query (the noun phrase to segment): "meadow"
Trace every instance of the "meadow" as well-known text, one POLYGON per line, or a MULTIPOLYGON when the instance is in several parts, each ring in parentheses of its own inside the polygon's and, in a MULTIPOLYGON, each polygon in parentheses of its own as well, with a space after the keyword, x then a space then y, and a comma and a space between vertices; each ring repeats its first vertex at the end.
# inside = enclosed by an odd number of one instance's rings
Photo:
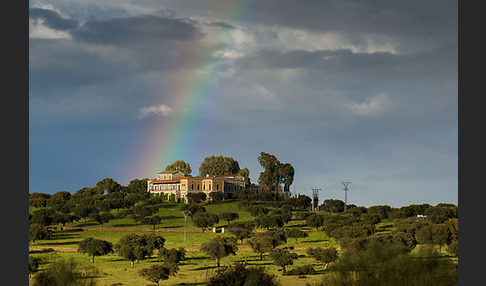
MULTIPOLYGON (((229 232, 221 233, 221 229, 228 227, 228 221, 221 221, 215 225, 217 233, 210 229, 203 233, 200 228, 194 226, 190 217, 187 218, 187 240, 184 242, 184 217, 180 210, 181 204, 171 203, 160 204, 158 214, 162 218, 161 223, 156 225, 154 230, 152 225, 135 224, 134 220, 130 218, 131 210, 127 209, 113 210, 114 219, 102 225, 89 219, 65 224, 66 229, 73 228, 83 228, 83 231, 63 232, 54 232, 50 240, 37 240, 34 247, 30 241, 29 254, 41 258, 45 263, 40 267, 40 271, 55 259, 71 257, 82 265, 96 266, 99 272, 96 276, 97 285, 155 285, 138 275, 139 270, 161 262, 155 254, 150 258, 141 261, 132 269, 129 261, 124 260, 115 253, 104 256, 97 256, 92 264, 89 256, 77 252, 78 243, 89 236, 115 243, 123 236, 130 233, 145 233, 153 231, 165 238, 165 248, 177 248, 182 247, 186 249, 186 259, 181 262, 179 272, 165 281, 160 281, 160 285, 203 285, 216 269, 216 263, 206 254, 198 250, 202 243, 208 241, 217 236, 230 236, 229 232)), ((242 245, 238 245, 237 253, 221 259, 221 265, 226 266, 238 262, 244 262, 250 266, 265 266, 269 272, 276 275, 283 285, 305 285, 321 281, 325 266, 305 254, 307 247, 327 246, 340 247, 337 243, 324 232, 309 228, 303 220, 294 218, 284 228, 293 228, 297 227, 308 232, 309 236, 297 239, 289 238, 286 244, 279 247, 294 247, 294 252, 300 256, 293 265, 288 267, 288 271, 296 266, 311 265, 317 271, 317 275, 295 276, 283 276, 279 267, 274 264, 266 252, 260 262, 258 254, 252 251, 245 241, 242 245)), ((207 211, 218 214, 224 212, 237 212, 240 218, 234 221, 251 221, 255 218, 246 212, 237 208, 237 201, 208 204, 203 205, 207 211)), ((391 223, 383 222, 377 226, 378 232, 386 232, 391 230, 391 223)), ((264 205, 271 209, 272 205, 264 205)), ((257 228, 256 231, 264 231, 257 228)))

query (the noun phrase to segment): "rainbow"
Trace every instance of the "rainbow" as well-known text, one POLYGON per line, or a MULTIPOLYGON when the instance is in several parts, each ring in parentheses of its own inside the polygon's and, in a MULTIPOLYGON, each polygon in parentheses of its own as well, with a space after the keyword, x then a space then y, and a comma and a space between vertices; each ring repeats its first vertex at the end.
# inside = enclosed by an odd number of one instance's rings
MULTIPOLYGON (((170 116, 159 118, 149 128, 150 132, 141 141, 136 151, 137 155, 134 159, 134 164, 129 167, 125 177, 127 181, 137 178, 153 178, 157 172, 164 170, 166 165, 170 164, 177 160, 183 160, 191 164, 193 171, 196 175, 198 166, 193 166, 198 162, 192 162, 194 146, 200 142, 204 135, 198 125, 200 118, 211 112, 218 98, 220 88, 216 74, 217 63, 213 55, 217 48, 210 46, 203 51, 197 50, 192 46, 188 45, 184 50, 185 58, 191 66, 197 66, 202 68, 195 70, 187 70, 177 73, 170 90, 163 90, 168 95, 172 101, 170 105, 173 111, 170 116)), ((257 0, 248 0, 246 1, 228 1, 221 14, 220 20, 229 23, 241 21, 248 11, 255 6, 257 0)), ((167 104, 167 102, 161 102, 158 104, 167 104)), ((206 134, 208 129, 206 126, 206 134)))

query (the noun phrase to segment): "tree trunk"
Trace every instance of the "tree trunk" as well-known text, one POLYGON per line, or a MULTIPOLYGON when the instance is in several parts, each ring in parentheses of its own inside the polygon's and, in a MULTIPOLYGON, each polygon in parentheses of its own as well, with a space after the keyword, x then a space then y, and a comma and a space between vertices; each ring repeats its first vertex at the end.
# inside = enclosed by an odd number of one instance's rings
POLYGON ((131 268, 134 268, 134 261, 131 261, 131 268))
POLYGON ((284 266, 282 266, 282 274, 285 275, 286 273, 286 267, 284 266))
POLYGON ((217 267, 220 267, 220 259, 218 258, 216 258, 217 267))
POLYGON ((325 271, 327 268, 329 264, 330 263, 326 263, 323 270, 325 271))
POLYGON ((263 253, 260 253, 260 260, 264 259, 263 258, 263 253))
POLYGON ((92 258, 92 263, 94 263, 95 255, 93 255, 92 258))

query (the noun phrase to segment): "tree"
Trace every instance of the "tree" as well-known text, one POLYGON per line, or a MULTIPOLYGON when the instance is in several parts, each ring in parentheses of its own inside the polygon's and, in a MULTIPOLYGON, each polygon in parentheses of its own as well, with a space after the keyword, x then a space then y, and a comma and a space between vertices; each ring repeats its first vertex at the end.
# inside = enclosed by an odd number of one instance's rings
POLYGON ((57 211, 64 213, 68 213, 71 211, 70 208, 69 202, 71 197, 71 193, 67 191, 59 191, 54 194, 46 201, 46 205, 57 211))
POLYGON ((30 279, 32 274, 38 271, 39 267, 42 262, 41 258, 35 257, 31 255, 29 255, 29 279, 30 279))
POLYGON ((176 271, 172 266, 165 263, 163 265, 159 265, 157 264, 150 267, 139 270, 139 275, 146 279, 147 280, 156 283, 156 285, 159 285, 159 281, 162 280, 168 280, 170 275, 175 275, 176 271))
POLYGON ((206 229, 214 226, 214 224, 219 223, 219 218, 216 214, 204 212, 198 212, 194 215, 193 220, 193 224, 198 227, 201 228, 203 234, 205 230, 206 229))
POLYGON ((308 233, 297 228, 293 228, 291 229, 287 229, 286 231, 287 237, 293 238, 295 239, 295 243, 297 243, 297 238, 299 238, 308 237, 308 233))
POLYGON ((52 196, 50 194, 34 192, 35 193, 30 194, 29 192, 29 207, 32 207, 39 208, 48 206, 46 204, 47 200, 52 196))
POLYGON ((258 253, 259 255, 260 260, 264 259, 263 258, 263 254, 266 252, 269 252, 274 249, 274 244, 270 238, 263 236, 257 236, 248 240, 248 243, 254 252, 258 253))
POLYGON ((96 183, 95 187, 98 191, 101 194, 105 193, 105 192, 109 194, 114 192, 118 192, 121 191, 121 185, 117 182, 111 178, 104 178, 96 183))
POLYGON ((133 214, 132 216, 136 224, 139 221, 143 221, 145 218, 154 214, 158 211, 158 208, 156 206, 148 205, 150 206, 144 205, 135 205, 133 208, 133 214))
POLYGON ((207 242, 204 242, 201 246, 201 251, 207 253, 211 258, 216 260, 217 267, 220 267, 220 259, 227 256, 231 254, 236 255, 237 248, 236 243, 236 238, 230 237, 222 237, 218 236, 207 242))
POLYGON ((57 212, 55 212, 52 216, 53 222, 57 224, 57 223, 61 223, 63 226, 64 227, 66 223, 72 222, 75 218, 76 217, 70 214, 65 214, 57 212))
POLYGON ((79 242, 78 247, 78 252, 85 253, 92 257, 92 258, 91 262, 94 263, 95 256, 99 256, 106 255, 110 253, 114 252, 112 243, 104 240, 89 237, 79 242))
POLYGON ((344 212, 344 203, 342 200, 334 199, 326 199, 321 206, 321 210, 326 212, 333 213, 339 213, 344 212))
POLYGON ((315 248, 308 248, 307 253, 307 254, 311 256, 318 261, 319 261, 326 264, 325 265, 324 270, 326 270, 329 264, 330 263, 338 259, 338 253, 336 248, 332 247, 326 248, 321 247, 317 247, 315 248))
POLYGON ((209 196, 213 202, 217 202, 218 203, 224 200, 225 196, 224 192, 220 191, 213 191, 209 193, 209 196))
POLYGON ((231 223, 229 222, 235 220, 239 218, 239 214, 234 212, 224 212, 220 214, 219 213, 219 218, 228 222, 228 225, 231 223))
POLYGON ((274 155, 263 152, 261 152, 259 158, 258 156, 258 161, 264 169, 264 171, 260 173, 258 180, 259 184, 263 184, 269 186, 274 186, 275 190, 275 200, 279 199, 278 198, 278 187, 280 184, 284 184, 284 191, 289 191, 290 185, 292 184, 294 175, 294 170, 293 166, 289 163, 281 163, 274 155))
POLYGON ((166 166, 165 171, 179 171, 183 172, 185 176, 188 176, 192 172, 190 164, 185 162, 182 160, 176 160, 175 162, 171 164, 166 166))
POLYGON ((35 275, 33 281, 33 286, 79 286, 96 285, 95 276, 99 275, 99 271, 96 267, 90 266, 81 266, 71 257, 67 259, 59 259, 51 263, 49 268, 35 275))
POLYGON ((53 215, 55 212, 55 210, 51 208, 42 208, 36 210, 32 212, 32 216, 31 220, 33 223, 37 223, 44 226, 50 225, 53 223, 54 219, 53 220, 53 215))
POLYGON ((266 228, 267 230, 272 227, 282 227, 284 224, 284 220, 283 222, 282 216, 278 215, 268 214, 267 215, 263 215, 256 218, 255 217, 255 222, 256 226, 263 228, 266 228))
POLYGON ((294 259, 295 261, 298 257, 297 253, 292 253, 285 249, 277 249, 270 252, 270 256, 273 261, 274 261, 274 264, 280 266, 282 269, 282 274, 286 274, 286 266, 293 265, 294 259))
POLYGON ((246 167, 241 169, 240 169, 238 173, 238 175, 239 175, 245 178, 245 183, 248 185, 252 184, 251 183, 249 175, 250 173, 249 169, 246 167))
POLYGON ((250 237, 252 235, 255 224, 252 222, 233 222, 228 228, 228 232, 235 236, 240 240, 240 244, 243 244, 243 239, 250 237))
POLYGON ((154 249, 161 249, 165 241, 163 237, 159 236, 154 233, 142 235, 132 233, 124 236, 114 246, 115 251, 122 257, 127 260, 131 261, 131 268, 135 267, 134 266, 134 262, 143 259, 148 256, 152 256, 154 249))
POLYGON ((203 176, 203 177, 207 175, 211 176, 224 175, 234 175, 239 173, 240 169, 238 162, 231 157, 215 156, 213 155, 204 159, 199 168, 199 176, 203 176))
POLYGON ((275 286, 279 285, 279 283, 276 276, 268 273, 264 267, 246 267, 244 263, 240 263, 236 262, 233 266, 218 268, 213 276, 211 276, 207 285, 212 286, 225 286, 229 285, 240 286, 248 285, 271 286, 275 286))
POLYGON ((202 192, 191 192, 193 193, 188 193, 187 196, 188 203, 200 203, 206 200, 207 196, 206 193, 202 192))
POLYGON ((441 246, 445 244, 449 244, 452 240, 452 235, 450 229, 446 225, 442 224, 435 224, 426 226, 416 231, 416 238, 419 243, 430 244, 437 244, 439 247, 439 254, 441 251, 441 246))
POLYGON ((78 218, 83 218, 85 223, 86 223, 86 218, 88 218, 89 217, 91 213, 95 213, 100 211, 93 205, 87 204, 81 204, 74 207, 74 212, 75 216, 80 217, 78 218))
POLYGON ((144 218, 143 221, 144 224, 152 225, 153 226, 153 230, 155 230, 155 228, 156 224, 160 224, 161 220, 161 217, 159 215, 155 215, 153 216, 144 218))
POLYGON ((191 220, 193 220, 194 215, 199 212, 206 212, 206 210, 203 206, 192 203, 190 204, 183 204, 180 208, 181 211, 188 211, 190 212, 189 216, 191 217, 191 220))
POLYGON ((130 181, 127 187, 127 192, 129 193, 133 193, 145 195, 147 191, 147 183, 148 179, 146 178, 144 179, 134 179, 130 181))
POLYGON ((170 263, 176 265, 178 265, 180 261, 185 259, 185 256, 186 252, 184 248, 177 248, 179 249, 173 248, 169 249, 163 248, 161 248, 158 253, 158 258, 162 259, 165 262, 170 263))
POLYGON ((37 240, 41 240, 50 239, 52 234, 52 231, 48 229, 44 226, 40 224, 36 223, 33 223, 29 225, 29 241, 32 241, 34 246, 36 241, 37 240))
POLYGON ((132 207, 138 202, 144 199, 145 197, 146 196, 139 193, 130 193, 126 195, 124 199, 125 199, 126 205, 128 207, 132 207))
POLYGON ((306 224, 311 227, 315 227, 316 229, 316 231, 321 227, 324 225, 324 216, 320 214, 312 214, 306 218, 306 224))
POLYGON ((100 213, 92 213, 88 216, 92 219, 96 221, 101 224, 101 228, 104 225, 102 224, 107 223, 114 218, 113 214, 112 214, 109 212, 102 212, 100 213))

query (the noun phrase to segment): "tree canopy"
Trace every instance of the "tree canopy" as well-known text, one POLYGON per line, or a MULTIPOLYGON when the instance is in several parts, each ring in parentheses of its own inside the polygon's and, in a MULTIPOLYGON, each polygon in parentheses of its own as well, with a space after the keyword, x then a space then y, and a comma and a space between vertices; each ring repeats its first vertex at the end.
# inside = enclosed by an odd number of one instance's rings
POLYGON ((231 157, 216 156, 212 155, 213 156, 206 157, 201 164, 199 168, 199 176, 205 176, 207 175, 211 176, 222 175, 233 175, 238 174, 240 170, 239 163, 231 157))
POLYGON ((176 160, 175 162, 166 166, 165 171, 181 171, 186 176, 188 176, 192 172, 190 164, 182 160, 176 160))
POLYGON ((211 258, 216 260, 217 266, 220 267, 220 259, 227 256, 231 254, 236 255, 237 248, 236 243, 236 238, 232 237, 222 237, 218 236, 207 242, 204 242, 201 246, 201 251, 207 253, 211 258))
POLYGON ((113 252, 113 244, 110 242, 104 240, 93 238, 90 237, 83 240, 78 244, 78 252, 85 253, 92 257, 92 263, 94 263, 95 256, 107 255, 108 254, 113 252))

